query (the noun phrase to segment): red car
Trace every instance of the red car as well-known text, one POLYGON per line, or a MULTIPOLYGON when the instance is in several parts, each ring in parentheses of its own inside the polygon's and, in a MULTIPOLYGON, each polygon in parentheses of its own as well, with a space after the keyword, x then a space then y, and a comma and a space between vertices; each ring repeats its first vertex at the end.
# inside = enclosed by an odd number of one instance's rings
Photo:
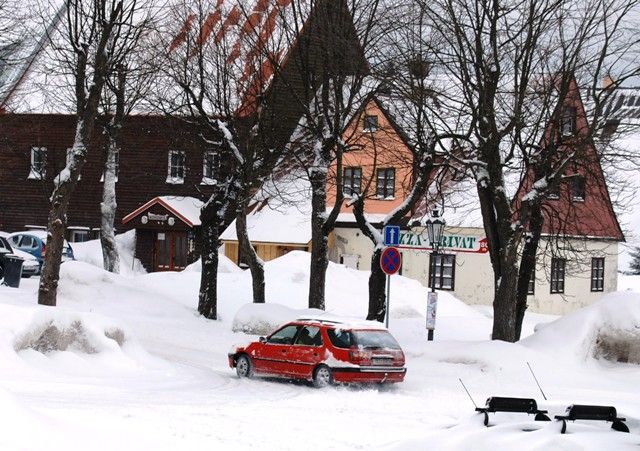
POLYGON ((255 375, 262 375, 311 380, 316 387, 322 387, 336 383, 388 383, 403 382, 406 372, 404 354, 400 346, 388 330, 371 322, 357 325, 334 321, 315 319, 300 319, 284 325, 267 337, 260 337, 259 341, 236 349, 228 355, 230 368, 235 368, 239 377, 251 377, 255 375))

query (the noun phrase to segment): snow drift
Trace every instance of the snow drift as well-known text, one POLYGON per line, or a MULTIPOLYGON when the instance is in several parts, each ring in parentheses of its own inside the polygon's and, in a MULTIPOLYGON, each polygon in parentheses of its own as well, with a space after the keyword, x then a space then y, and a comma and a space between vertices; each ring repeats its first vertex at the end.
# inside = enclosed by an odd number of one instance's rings
POLYGON ((574 356, 580 360, 584 360, 589 358, 600 359, 616 362, 627 362, 640 364, 640 294, 629 292, 616 292, 606 296, 599 302, 537 328, 536 333, 520 342, 523 345, 546 352, 561 353, 574 356))

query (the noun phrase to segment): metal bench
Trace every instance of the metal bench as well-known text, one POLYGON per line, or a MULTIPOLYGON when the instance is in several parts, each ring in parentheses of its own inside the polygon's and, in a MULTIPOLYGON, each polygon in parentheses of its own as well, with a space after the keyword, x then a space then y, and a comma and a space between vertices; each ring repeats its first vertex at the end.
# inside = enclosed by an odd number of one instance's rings
POLYGON ((555 419, 563 421, 562 422, 561 434, 566 432, 566 421, 585 420, 604 421, 612 423, 612 429, 622 432, 630 432, 627 426, 624 422, 626 418, 617 417, 617 412, 615 407, 611 406, 583 405, 571 405, 566 410, 565 415, 556 415, 555 419))
POLYGON ((524 398, 500 397, 491 397, 487 399, 485 407, 476 407, 476 411, 484 414, 484 425, 488 427, 488 413, 503 412, 510 412, 525 413, 530 415, 535 414, 535 421, 551 421, 547 414, 547 410, 538 410, 537 403, 534 399, 524 398))

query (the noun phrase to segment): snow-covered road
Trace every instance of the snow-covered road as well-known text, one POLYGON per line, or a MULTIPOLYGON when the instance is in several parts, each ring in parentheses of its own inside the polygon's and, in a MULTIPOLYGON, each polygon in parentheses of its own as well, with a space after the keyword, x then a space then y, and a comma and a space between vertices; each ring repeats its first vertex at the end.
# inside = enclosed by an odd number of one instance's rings
MULTIPOLYGON (((58 309, 35 306, 36 279, 23 280, 20 290, 0 287, 0 425, 0 449, 96 450, 131 449, 175 450, 228 449, 292 450, 311 449, 637 449, 640 444, 640 397, 637 390, 640 369, 637 365, 602 362, 576 355, 581 350, 573 343, 549 343, 544 337, 528 345, 486 341, 491 325, 486 309, 473 309, 446 295, 442 295, 435 342, 427 342, 424 328, 424 287, 407 279, 395 278, 391 330, 406 351, 408 371, 405 383, 390 388, 336 387, 318 390, 306 384, 274 380, 239 380, 227 365, 227 353, 232 345, 256 338, 231 331, 233 316, 249 297, 250 282, 246 273, 231 270, 221 273, 220 321, 207 321, 194 312, 199 275, 198 271, 118 277, 82 263, 64 264, 58 309), (632 434, 615 433, 605 424, 569 424, 569 434, 560 435, 558 422, 537 423, 523 415, 499 414, 491 417, 492 428, 485 428, 457 379, 461 377, 479 405, 490 395, 533 397, 552 414, 561 414, 570 403, 601 403, 615 405, 628 419, 632 434), (16 351, 16 344, 45 320, 60 324, 80 321, 98 352, 89 354, 72 349, 44 354, 31 349, 16 351), (121 348, 99 340, 95 331, 119 326, 127 338, 121 348), (525 363, 530 361, 549 399, 544 402, 525 363)), ((306 297, 303 255, 292 255, 267 267, 268 301, 303 309, 306 297)), ((366 308, 366 274, 330 265, 327 308, 334 313, 357 316, 366 308)), ((532 331, 533 323, 554 318, 532 315, 526 329, 532 331)))

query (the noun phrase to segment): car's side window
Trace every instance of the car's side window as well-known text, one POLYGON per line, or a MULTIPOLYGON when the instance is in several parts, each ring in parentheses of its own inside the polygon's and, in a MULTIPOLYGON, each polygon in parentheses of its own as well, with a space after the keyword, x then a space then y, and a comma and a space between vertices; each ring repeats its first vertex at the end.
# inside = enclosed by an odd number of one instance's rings
POLYGON ((268 337, 267 343, 274 344, 292 344, 295 336, 300 326, 286 326, 268 337))
POLYGON ((8 250, 8 248, 3 239, 0 239, 0 250, 8 250))
POLYGON ((15 246, 18 246, 21 237, 19 234, 18 236, 14 236, 10 237, 10 239, 11 243, 15 246))
POLYGON ((322 339, 319 327, 313 326, 304 326, 301 330, 297 338, 295 343, 296 345, 317 346, 322 346, 322 339))
POLYGON ((331 342, 335 347, 342 348, 349 348, 354 345, 355 345, 355 341, 352 332, 338 329, 328 329, 327 333, 331 342))
POLYGON ((23 235, 20 244, 21 249, 22 248, 32 248, 37 247, 33 244, 35 240, 30 236, 26 235, 23 235))

